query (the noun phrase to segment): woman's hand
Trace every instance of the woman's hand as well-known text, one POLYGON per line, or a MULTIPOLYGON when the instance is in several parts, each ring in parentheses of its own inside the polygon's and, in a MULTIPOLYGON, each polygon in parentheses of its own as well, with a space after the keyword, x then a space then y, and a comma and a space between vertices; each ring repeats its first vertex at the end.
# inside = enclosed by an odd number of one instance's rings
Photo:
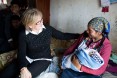
POLYGON ((32 76, 30 72, 27 68, 28 67, 23 67, 20 72, 20 78, 32 78, 32 76))
POLYGON ((79 71, 81 69, 81 65, 78 60, 76 55, 73 55, 71 60, 75 67, 76 66, 78 69, 79 71))

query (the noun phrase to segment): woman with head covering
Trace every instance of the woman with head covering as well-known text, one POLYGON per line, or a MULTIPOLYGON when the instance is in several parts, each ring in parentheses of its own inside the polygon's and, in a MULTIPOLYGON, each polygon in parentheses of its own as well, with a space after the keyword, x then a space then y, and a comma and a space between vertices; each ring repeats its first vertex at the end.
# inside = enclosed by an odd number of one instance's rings
POLYGON ((108 35, 110 31, 110 25, 109 23, 105 18, 101 17, 96 17, 92 19, 91 19, 88 24, 87 30, 82 34, 81 35, 77 40, 71 47, 67 49, 64 55, 62 62, 62 66, 64 66, 64 68, 61 75, 61 78, 101 78, 100 76, 105 70, 107 66, 109 58, 111 53, 112 47, 110 41, 108 39, 108 35), (87 47, 88 49, 92 49, 90 51, 86 51, 87 47), (94 69, 93 67, 96 67, 97 65, 98 67, 94 69), (99 63, 102 63, 101 66, 99 63), (93 48, 94 51, 92 51, 93 48), (92 58, 93 62, 91 60, 92 58), (68 63, 71 62, 71 64, 68 63), (94 53, 97 52, 99 53, 94 53), (91 56, 90 58, 88 57, 91 56), (95 63, 94 61, 95 59, 95 63), (98 63, 96 63, 97 61, 98 63), (91 62, 93 63, 90 63, 91 62))

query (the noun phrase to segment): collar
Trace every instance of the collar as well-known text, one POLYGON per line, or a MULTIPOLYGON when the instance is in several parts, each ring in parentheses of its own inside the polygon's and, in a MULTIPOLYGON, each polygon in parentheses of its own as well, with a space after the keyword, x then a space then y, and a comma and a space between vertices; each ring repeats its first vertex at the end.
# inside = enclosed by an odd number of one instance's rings
POLYGON ((43 29, 46 29, 44 25, 42 25, 42 30, 40 30, 37 32, 36 32, 29 30, 26 29, 25 32, 27 36, 29 33, 35 34, 33 35, 37 35, 42 32, 43 29))

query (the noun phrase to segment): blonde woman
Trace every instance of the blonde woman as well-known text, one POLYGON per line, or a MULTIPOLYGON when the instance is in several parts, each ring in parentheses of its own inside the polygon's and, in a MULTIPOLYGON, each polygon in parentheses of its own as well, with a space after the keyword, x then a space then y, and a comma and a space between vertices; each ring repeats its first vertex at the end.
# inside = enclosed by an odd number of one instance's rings
POLYGON ((42 72, 46 70, 50 64, 52 60, 52 57, 50 53, 50 42, 52 37, 63 40, 67 40, 74 39, 78 38, 79 34, 73 34, 67 33, 63 33, 50 26, 45 26, 43 23, 43 16, 41 12, 39 10, 35 9, 29 9, 25 11, 22 18, 22 22, 25 27, 25 30, 20 33, 19 40, 19 46, 18 59, 20 70, 20 74, 21 78, 33 78, 37 76, 42 72))
POLYGON ((6 69, 7 71, 4 71, 1 76, 1 73, 0 76, 2 78, 14 78, 15 73, 17 73, 16 69, 17 70, 18 68, 16 67, 19 67, 20 71, 20 73, 19 77, 24 78, 33 78, 37 77, 37 76, 48 68, 51 63, 53 57, 51 56, 50 47, 50 42, 52 37, 57 38, 55 39, 67 40, 74 39, 78 38, 79 34, 63 33, 50 26, 45 26, 43 23, 43 17, 42 13, 38 10, 34 8, 33 8, 25 11, 22 17, 22 22, 25 27, 25 30, 23 30, 20 32, 19 39, 19 43, 18 60, 18 66, 14 65, 13 63, 11 66, 6 69), (8 69, 13 71, 14 72, 9 72, 8 73, 8 69), (6 74, 7 72, 7 76, 6 74))

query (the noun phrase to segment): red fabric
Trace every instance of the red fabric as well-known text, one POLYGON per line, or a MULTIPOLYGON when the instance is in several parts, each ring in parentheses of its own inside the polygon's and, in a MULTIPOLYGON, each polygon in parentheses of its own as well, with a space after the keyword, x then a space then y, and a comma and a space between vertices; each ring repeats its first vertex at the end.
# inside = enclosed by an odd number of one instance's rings
POLYGON ((102 12, 109 12, 109 6, 105 7, 102 7, 102 12))
MULTIPOLYGON (((95 75, 99 75, 103 74, 104 70, 105 71, 108 64, 109 58, 111 53, 112 47, 110 42, 106 37, 105 40, 104 40, 102 48, 101 48, 99 53, 100 53, 101 56, 104 60, 104 65, 98 69, 96 70, 94 70, 82 65, 81 67, 81 71, 91 74, 95 75)), ((64 55, 70 54, 70 53, 74 52, 75 48, 80 44, 84 37, 83 33, 71 47, 67 49, 64 55)))

